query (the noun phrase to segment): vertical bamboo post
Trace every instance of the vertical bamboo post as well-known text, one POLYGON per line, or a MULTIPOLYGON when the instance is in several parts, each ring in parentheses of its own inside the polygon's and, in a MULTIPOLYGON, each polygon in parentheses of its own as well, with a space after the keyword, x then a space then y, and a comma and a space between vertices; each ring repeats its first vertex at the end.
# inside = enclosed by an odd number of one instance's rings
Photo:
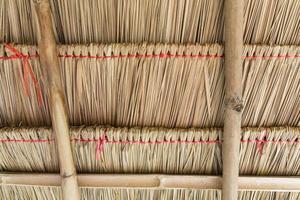
POLYGON ((236 200, 238 197, 238 187, 239 165, 239 149, 240 143, 241 121, 241 115, 243 107, 242 96, 242 62, 243 40, 243 0, 225 0, 225 115, 222 150, 223 168, 222 200, 236 200))
POLYGON ((49 0, 34 0, 35 7, 38 18, 40 33, 39 46, 39 50, 41 65, 46 76, 48 88, 50 93, 50 107, 52 124, 55 135, 55 141, 57 145, 60 168, 61 182, 64 200, 80 200, 76 171, 72 155, 70 141, 68 119, 66 106, 59 66, 58 56, 56 46, 56 41, 54 35, 53 27, 50 10, 49 0))

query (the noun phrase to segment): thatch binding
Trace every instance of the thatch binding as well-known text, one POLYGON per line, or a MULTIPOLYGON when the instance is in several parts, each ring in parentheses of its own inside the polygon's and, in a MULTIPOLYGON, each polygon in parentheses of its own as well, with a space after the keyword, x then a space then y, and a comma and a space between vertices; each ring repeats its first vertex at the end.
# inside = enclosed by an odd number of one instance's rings
MULTIPOLYGON (((222 133, 221 129, 174 129, 152 128, 123 128, 101 127, 83 127, 81 128, 72 128, 70 136, 73 150, 73 155, 76 166, 79 173, 157 173, 180 174, 220 174, 222 169, 221 149, 222 139, 222 133), (96 158, 98 153, 100 159, 96 158)), ((300 141, 299 143, 300 132, 300 128, 244 128, 241 134, 240 159, 240 174, 245 175, 300 175, 300 162, 298 158, 300 155, 300 141)), ((58 161, 53 136, 49 128, 2 128, 0 131, 0 151, 2 155, 0 159, 0 167, 1 171, 58 172, 58 161)))
MULTIPOLYGON (((141 126, 178 127, 184 128, 193 127, 221 127, 223 123, 223 101, 224 95, 223 86, 224 82, 223 65, 223 47, 219 45, 149 45, 145 44, 135 45, 111 44, 113 45, 91 45, 87 46, 77 45, 60 46, 58 50, 60 57, 61 66, 71 125, 80 125, 109 124, 113 126, 141 126)), ((296 46, 245 46, 244 50, 243 89, 243 98, 245 107, 243 111, 242 126, 278 126, 285 125, 296 126, 300 125, 300 116, 298 108, 300 107, 300 48, 296 46)), ((39 107, 36 86, 29 80, 30 93, 27 97, 24 88, 24 79, 19 75, 23 73, 24 56, 17 56, 4 46, 0 46, 0 93, 2 97, 0 105, 0 126, 46 126, 50 125, 50 119, 46 87, 43 83, 37 48, 33 46, 13 46, 21 53, 26 56, 41 87, 44 105, 39 107)))

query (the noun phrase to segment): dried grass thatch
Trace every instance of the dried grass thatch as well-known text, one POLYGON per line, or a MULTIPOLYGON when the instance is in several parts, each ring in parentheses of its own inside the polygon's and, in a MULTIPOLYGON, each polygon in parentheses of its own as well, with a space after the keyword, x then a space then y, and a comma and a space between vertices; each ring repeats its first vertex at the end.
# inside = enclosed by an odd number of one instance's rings
MULTIPOLYGON (((176 199, 193 200, 203 200, 201 199, 210 200, 221 200, 221 191, 215 190, 190 190, 176 189, 164 190, 142 189, 130 189, 108 188, 81 188, 81 199, 86 200, 90 199, 99 200, 105 200, 109 199, 120 200, 133 200, 155 199, 172 200, 176 199)), ((61 187, 53 187, 21 186, 7 185, 5 186, 0 186, 0 199, 8 199, 29 200, 27 199, 36 200, 58 200, 62 199, 61 194, 61 187)), ((276 192, 252 191, 244 191, 239 193, 239 200, 298 200, 300 197, 300 193, 276 192)))
MULTIPOLYGON (((88 127, 84 128, 71 128, 71 140, 73 151, 73 155, 78 173, 157 173, 180 174, 220 174, 222 170, 221 145, 222 141, 222 131, 218 129, 174 129, 152 128, 135 128, 88 127), (98 154, 100 159, 96 159, 98 154)), ((300 162, 298 158, 300 155, 300 141, 299 143, 300 132, 300 128, 258 128, 254 129, 244 128, 241 134, 240 159, 240 175, 300 175, 300 162)), ((50 129, 46 128, 2 128, 0 131, 0 152, 2 152, 0 159, 0 171, 59 172, 57 153, 55 149, 55 142, 50 129)))
MULTIPOLYGON (((71 126, 100 124, 104 126, 72 127, 70 133, 73 156, 78 173, 154 173, 177 174, 222 174, 222 129, 216 128, 223 126, 224 82, 224 69, 223 36, 224 23, 223 0, 150 0, 112 0, 108 1, 94 0, 51 0, 51 8, 57 42, 66 44, 58 47, 61 69, 71 126)), ((253 128, 243 128, 240 137, 240 158, 239 169, 241 175, 300 175, 300 139, 300 101, 300 46, 269 46, 274 44, 281 45, 300 45, 300 0, 245 0, 244 41, 245 45, 243 56, 243 96, 244 106, 241 126, 253 128)), ((37 44, 37 20, 32 1, 20 0, 0 0, 0 43, 20 43, 25 45, 0 45, 0 111, 0 127, 9 126, 0 130, 0 171, 27 172, 59 172, 58 157, 53 133, 50 128, 42 128, 51 126, 46 80, 42 73, 37 47, 24 44, 37 44)), ((81 199, 203 199, 210 200, 221 199, 221 192, 217 190, 149 189, 103 188, 81 188, 81 199)), ((0 199, 61 199, 61 188, 11 185, 0 185, 0 199)), ((293 200, 300 199, 300 193, 254 192, 243 191, 239 193, 239 200, 251 200, 293 200)))
MULTIPOLYGON (((223 59, 223 47, 218 45, 133 45, 113 44, 115 45, 98 45, 82 46, 78 45, 60 46, 59 51, 62 73, 68 105, 71 125, 81 125, 108 124, 114 126, 142 126, 179 127, 183 128, 194 127, 221 127, 223 123, 224 74, 223 59)), ((245 106, 242 118, 242 126, 278 126, 285 125, 296 126, 300 125, 300 48, 295 46, 245 46, 244 53, 243 86, 243 98, 245 106)), ((42 88, 44 103, 43 107, 39 106, 35 85, 30 80, 31 95, 27 96, 24 89, 24 82, 21 76, 24 58, 16 57, 9 48, 0 47, 0 96, 4 97, 0 101, 0 126, 45 126, 50 125, 49 109, 46 96, 47 92, 41 76, 41 68, 35 46, 16 46, 16 48, 25 55, 32 56, 29 61, 42 88)))
MULTIPOLYGON (((184 43, 219 43, 223 41, 223 0, 191 0, 187 1, 177 0, 164 0, 166 1, 154 0, 149 1, 141 0, 113 0, 107 1, 83 0, 64 1, 66 0, 51 0, 51 4, 54 24, 58 42, 66 44, 77 43, 130 43, 151 42, 155 43, 159 42, 184 43)), ((300 5, 299 0, 245 0, 245 6, 244 13, 245 21, 244 42, 247 44, 272 44, 293 45, 300 44, 300 5)), ((1 22, 0 29, 2 25, 4 37, 0 35, 0 42, 11 42, 36 44, 37 40, 37 35, 36 16, 33 8, 32 1, 24 0, 15 0, 3 1, 4 5, 1 14, 4 18, 1 22)))

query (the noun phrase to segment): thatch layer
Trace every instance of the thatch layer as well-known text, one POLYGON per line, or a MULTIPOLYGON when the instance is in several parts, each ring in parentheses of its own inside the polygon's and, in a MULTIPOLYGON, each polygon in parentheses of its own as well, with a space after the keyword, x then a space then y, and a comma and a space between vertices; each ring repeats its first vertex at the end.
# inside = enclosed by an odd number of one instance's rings
MULTIPOLYGON (((192 127, 221 127, 223 123, 224 74, 223 59, 223 48, 219 45, 132 45, 112 44, 114 45, 98 45, 82 46, 78 45, 60 46, 58 50, 60 56, 61 66, 71 125, 83 125, 106 124, 114 126, 140 126, 179 127, 183 128, 192 127)), ((285 125, 296 126, 300 125, 300 47, 292 46, 245 46, 244 55, 243 84, 243 98, 245 106, 242 118, 242 126, 278 126, 285 125)), ((50 125, 50 115, 46 96, 47 92, 44 78, 41 74, 41 68, 35 46, 20 46, 12 47, 24 54, 18 55, 9 48, 0 46, 0 97, 0 126, 46 126, 50 125), (29 82, 22 78, 26 61, 31 63, 35 76, 41 88, 44 104, 40 105, 36 86, 29 75, 29 82), (24 87, 30 90, 27 96, 24 87), (25 87, 27 82, 29 86, 25 87)))
MULTIPOLYGON (((86 200, 90 199, 97 200, 104 200, 108 199, 121 200, 146 200, 155 199, 172 200, 176 199, 185 200, 203 200, 201 199, 210 200, 221 200, 221 191, 215 190, 185 190, 181 189, 163 190, 139 189, 130 189, 108 188, 81 188, 81 199, 86 200)), ((36 200, 58 200, 62 199, 61 194, 61 187, 53 187, 23 186, 7 185, 5 186, 0 186, 0 199, 8 199, 29 200, 27 199, 36 200)), ((298 200, 300 197, 300 193, 276 192, 250 191, 239 192, 239 200, 298 200)))
MULTIPOLYGON (((143 0, 110 0, 109 2, 97 0, 75 0, 71 1, 59 0, 51 0, 51 6, 54 24, 58 42, 66 44, 75 43, 115 43, 122 42, 131 43, 150 42, 155 43, 160 42, 164 43, 168 42, 175 43, 221 43, 223 40, 223 23, 224 19, 223 14, 223 0, 191 0, 187 1, 177 0, 164 0, 166 1, 154 0, 149 1, 143 0)), ((298 0, 245 0, 245 6, 244 13, 245 21, 244 42, 248 44, 250 43, 267 44, 300 44, 300 4, 298 0)), ((3 15, 0 26, 4 29, 1 33, 5 36, 0 36, 0 42, 12 42, 36 44, 37 40, 37 34, 36 17, 32 1, 24 0, 10 0, 8 1, 3 1, 4 5, 0 12, 0 20, 3 15)))
MULTIPOLYGON (((157 173, 180 174, 220 174, 222 170, 221 145, 222 143, 222 131, 218 129, 178 129, 134 128, 130 129, 124 128, 87 127, 85 128, 71 128, 71 140, 73 151, 73 155, 78 173, 157 173)), ((300 128, 268 128, 254 129, 244 128, 241 134, 240 159, 240 175, 300 175, 300 162, 298 158, 300 155, 300 141, 299 143, 300 132, 300 128)), ((0 133, 0 152, 2 152, 0 159, 0 170, 5 171, 57 172, 59 171, 58 162, 53 136, 50 129, 44 128, 21 128, 17 129, 3 128, 0 133)))

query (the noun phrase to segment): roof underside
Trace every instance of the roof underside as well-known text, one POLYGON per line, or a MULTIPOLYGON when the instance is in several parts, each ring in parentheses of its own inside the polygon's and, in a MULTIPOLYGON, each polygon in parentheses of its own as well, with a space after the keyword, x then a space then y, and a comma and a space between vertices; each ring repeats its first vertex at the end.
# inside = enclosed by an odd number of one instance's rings
MULTIPOLYGON (((50 0, 54 33, 58 44, 57 48, 69 120, 72 151, 77 173, 142 173, 204 175, 222 175, 222 153, 224 113, 224 25, 223 0, 171 0, 167 1, 155 0, 112 0, 108 1, 92 0, 50 0)), ((244 104, 240 137, 239 171, 241 175, 262 176, 300 176, 300 0, 244 0, 244 38, 242 92, 244 104)), ((39 172, 44 173, 59 172, 57 148, 51 125, 48 85, 37 46, 39 31, 33 1, 21 0, 0 0, 0 172, 39 172)), ((81 188, 81 198, 86 199, 203 199, 211 200, 221 199, 221 190, 93 188, 81 188)), ((61 199, 61 187, 35 186, 4 185, 0 180, 0 199, 61 199)), ((293 200, 300 199, 299 193, 252 191, 241 191, 238 199, 265 200, 293 200)))

